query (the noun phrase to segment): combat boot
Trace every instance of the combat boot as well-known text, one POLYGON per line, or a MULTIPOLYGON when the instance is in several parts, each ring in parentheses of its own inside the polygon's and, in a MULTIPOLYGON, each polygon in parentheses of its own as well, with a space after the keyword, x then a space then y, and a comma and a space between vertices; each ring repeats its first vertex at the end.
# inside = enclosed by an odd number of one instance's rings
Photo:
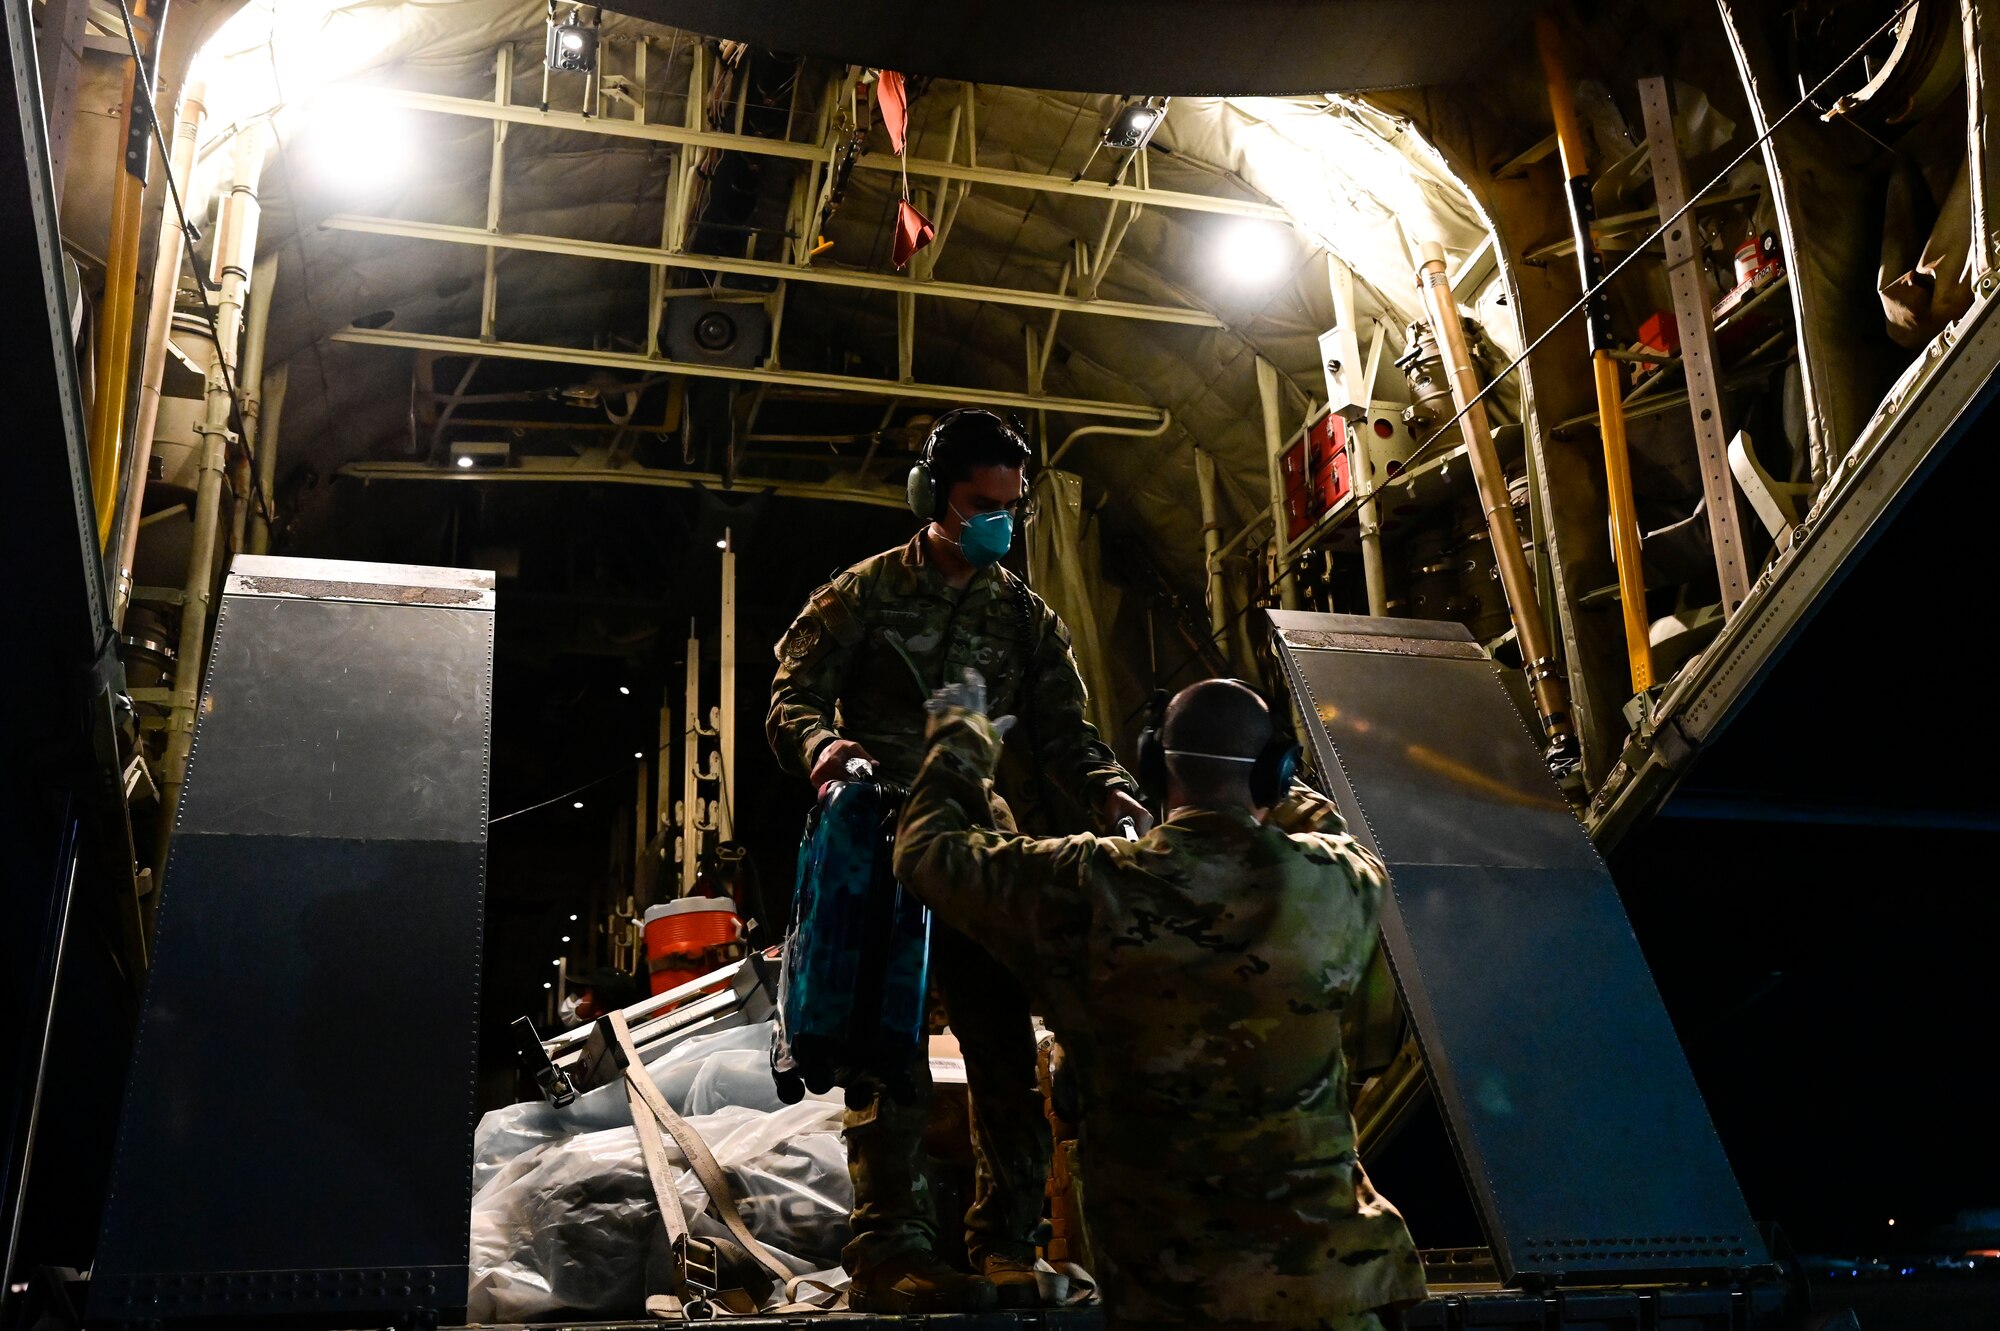
POLYGON ((1042 1306, 1040 1284, 1034 1259, 1002 1253, 988 1253, 983 1260, 983 1275, 995 1288, 998 1307, 1002 1309, 1026 1309, 1042 1306))
POLYGON ((856 1311, 891 1313, 947 1313, 991 1311, 996 1305, 996 1290, 991 1280, 957 1270, 927 1250, 912 1249, 894 1255, 855 1274, 849 1287, 849 1307, 856 1311))

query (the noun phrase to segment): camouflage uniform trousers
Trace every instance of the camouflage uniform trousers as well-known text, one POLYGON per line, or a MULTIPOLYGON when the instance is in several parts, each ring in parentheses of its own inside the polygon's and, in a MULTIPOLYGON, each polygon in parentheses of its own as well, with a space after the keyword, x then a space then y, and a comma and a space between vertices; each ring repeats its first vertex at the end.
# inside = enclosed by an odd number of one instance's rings
MULTIPOLYGON (((1281 1328, 1339 1327, 1346 1331, 1379 1331, 1379 1327, 1357 1320, 1384 1314, 1396 1324, 1395 1309, 1424 1294, 1419 1255, 1405 1237, 1400 1215, 1374 1191, 1358 1161, 1203 1176, 1169 1164, 1148 1168, 1131 1161, 1090 1157, 1082 1154, 1082 1215, 1112 1327, 1194 1325, 1281 1328)), ((1204 1147, 1191 1138, 1184 1154, 1200 1159, 1204 1147)), ((1132 1135, 1119 1124, 1112 1132, 1122 1143, 1132 1135)))
MULTIPOLYGON (((967 1249, 976 1268, 989 1252, 1031 1258, 1042 1215, 1052 1145, 1036 1078, 1034 1038, 1026 992, 983 947, 958 932, 936 924, 932 944, 933 982, 964 1056, 970 1103, 976 1191, 964 1219, 967 1249)), ((906 1105, 883 1093, 868 1110, 846 1112, 843 1123, 854 1195, 853 1238, 843 1251, 843 1265, 855 1274, 903 1252, 933 1249, 938 1224, 924 1167, 924 1137, 930 1114, 933 1089, 928 1057, 918 1057, 910 1070, 917 1095, 906 1105)))

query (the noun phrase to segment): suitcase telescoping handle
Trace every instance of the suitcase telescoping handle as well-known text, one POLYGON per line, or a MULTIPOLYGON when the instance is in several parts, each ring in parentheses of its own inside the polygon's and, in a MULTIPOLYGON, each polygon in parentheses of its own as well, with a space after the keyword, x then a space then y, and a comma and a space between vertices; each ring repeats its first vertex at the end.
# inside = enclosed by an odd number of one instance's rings
POLYGON ((1135 841, 1139 839, 1140 834, 1135 820, 1128 816, 1118 820, 1115 831, 1117 836, 1121 838, 1135 841))

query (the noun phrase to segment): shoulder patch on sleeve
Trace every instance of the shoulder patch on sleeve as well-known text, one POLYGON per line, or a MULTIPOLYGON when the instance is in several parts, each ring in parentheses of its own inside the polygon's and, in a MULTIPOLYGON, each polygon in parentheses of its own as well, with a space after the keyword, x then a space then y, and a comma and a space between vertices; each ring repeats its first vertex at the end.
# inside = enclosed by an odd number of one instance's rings
POLYGON ((806 615, 799 618, 784 637, 779 646, 780 660, 789 665, 796 665, 807 659, 819 645, 823 636, 820 621, 816 616, 806 615))
POLYGON ((863 627, 847 598, 831 582, 818 588, 809 599, 809 605, 818 624, 840 645, 851 646, 863 637, 863 627))

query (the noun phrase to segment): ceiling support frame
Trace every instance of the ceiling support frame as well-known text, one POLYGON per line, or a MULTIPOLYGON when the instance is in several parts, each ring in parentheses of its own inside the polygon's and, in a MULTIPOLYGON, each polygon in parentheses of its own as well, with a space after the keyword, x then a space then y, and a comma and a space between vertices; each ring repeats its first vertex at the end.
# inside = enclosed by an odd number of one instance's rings
MULTIPOLYGON (((1077 243, 1078 261, 1078 294, 1087 299, 1096 300, 1103 276, 1115 258, 1132 224, 1144 210, 1144 205, 1137 203, 1123 204, 1114 204, 1108 208, 1094 250, 1079 239, 1077 243)), ((1129 157, 1119 166, 1113 184, 1121 183, 1125 171, 1136 162, 1136 176, 1140 188, 1147 188, 1150 177, 1149 162, 1142 153, 1129 157)))
MULTIPOLYGON (((1054 348, 1057 329, 1063 310, 1058 308, 1050 310, 1045 328, 1038 333, 1030 328, 1029 353, 1030 362, 1028 380, 1030 391, 1038 395, 1044 391, 1046 372, 1054 348)), ((1076 241, 1078 256, 1065 264, 1058 282, 1058 292, 1067 292, 1074 275, 1079 271, 1083 242, 1076 241)))
POLYGON ((325 229, 400 238, 520 250, 654 266, 658 269, 682 269, 871 290, 906 292, 916 295, 1218 329, 1226 322, 1208 311, 1193 308, 1085 299, 1064 289, 1047 292, 922 280, 848 269, 802 268, 771 261, 716 255, 691 255, 674 251, 670 244, 660 249, 522 233, 490 232, 480 228, 349 214, 330 216, 320 224, 325 229))
MULTIPOLYGON (((364 93, 381 104, 419 112, 508 121, 605 137, 636 139, 809 162, 822 161, 829 153, 826 145, 677 126, 590 117, 554 110, 545 113, 530 105, 496 105, 482 100, 386 88, 369 88, 364 93)), ((1275 203, 1213 195, 1108 184, 1054 175, 976 166, 930 158, 908 160, 908 175, 995 187, 1291 223, 1290 211, 1275 203)), ((887 174, 902 174, 906 163, 890 153, 865 153, 856 159, 855 168, 887 174)))
POLYGON ((872 487, 858 479, 818 481, 741 476, 729 478, 718 473, 675 471, 617 462, 601 449, 572 458, 525 457, 503 468, 466 469, 420 462, 356 462, 341 467, 337 474, 369 482, 384 481, 415 481, 477 483, 566 483, 609 484, 776 494, 780 498, 816 499, 887 508, 905 508, 907 501, 900 489, 872 487))
MULTIPOLYGON (((933 279, 937 262, 942 252, 938 242, 941 238, 935 225, 931 242, 916 253, 911 262, 911 274, 922 282, 933 279)), ((941 219, 945 201, 951 191, 952 181, 938 181, 935 202, 929 190, 916 190, 914 201, 918 211, 928 218, 941 219)), ((956 161, 958 141, 964 109, 962 104, 953 107, 949 117, 946 139, 946 159, 956 161)))
POLYGON ((956 385, 929 384, 819 372, 786 371, 685 362, 637 353, 512 342, 485 342, 478 338, 351 327, 333 332, 330 340, 345 344, 409 349, 455 355, 479 356, 776 385, 869 396, 1052 412, 1157 424, 1164 416, 1157 407, 1092 399, 1049 397, 1031 393, 956 385))
POLYGON ((912 293, 900 291, 896 294, 898 342, 898 378, 901 383, 911 383, 914 377, 915 325, 915 297, 912 293))
MULTIPOLYGON (((924 266, 920 275, 926 280, 930 279, 947 243, 959 212, 972 187, 971 181, 938 178, 938 221, 932 243, 922 253, 924 266)), ((961 83, 959 104, 952 112, 947 153, 947 161, 958 163, 961 130, 964 136, 964 158, 967 165, 976 168, 978 164, 976 96, 973 83, 961 83)))
MULTIPOLYGON (((507 121, 495 120, 493 127, 486 220, 486 233, 495 235, 501 230, 505 176, 505 144, 509 125, 507 121)), ((497 339, 497 249, 490 247, 485 249, 481 313, 481 338, 488 341, 497 339)), ((511 95, 513 65, 511 44, 498 47, 495 64, 495 104, 505 104, 511 95)))

